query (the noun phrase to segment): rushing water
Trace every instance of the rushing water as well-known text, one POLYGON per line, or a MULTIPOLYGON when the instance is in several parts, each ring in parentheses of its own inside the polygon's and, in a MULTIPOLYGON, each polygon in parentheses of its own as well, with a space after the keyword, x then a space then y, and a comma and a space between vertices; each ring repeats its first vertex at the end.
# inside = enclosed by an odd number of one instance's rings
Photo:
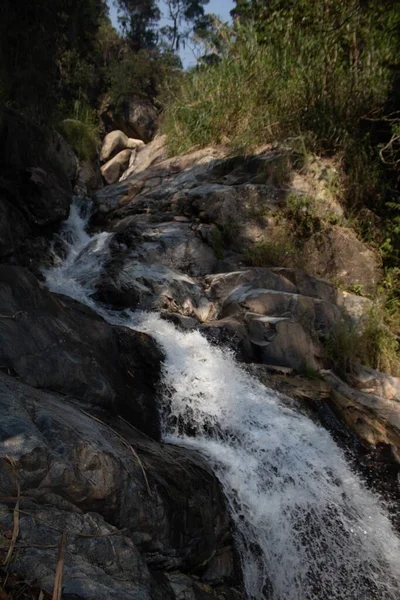
POLYGON ((161 408, 165 441, 196 449, 204 455, 222 483, 235 527, 237 544, 241 558, 248 599, 299 600, 398 600, 400 596, 400 543, 383 508, 352 472, 343 455, 327 431, 279 400, 279 395, 263 386, 240 366, 229 351, 211 345, 198 331, 182 332, 156 314, 135 313, 127 311, 118 314, 96 305, 91 298, 93 284, 107 256, 110 234, 103 233, 90 237, 85 232, 86 222, 75 203, 62 234, 68 245, 66 259, 46 274, 49 289, 69 295, 92 306, 109 320, 151 333, 163 347, 166 357, 163 369, 164 404, 161 408))

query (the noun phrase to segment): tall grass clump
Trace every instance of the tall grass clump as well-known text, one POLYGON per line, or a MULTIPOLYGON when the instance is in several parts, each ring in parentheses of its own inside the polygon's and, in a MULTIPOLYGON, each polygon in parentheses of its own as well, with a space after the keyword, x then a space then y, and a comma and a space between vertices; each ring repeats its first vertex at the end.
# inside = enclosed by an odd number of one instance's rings
POLYGON ((263 18, 257 22, 237 20, 224 42, 224 48, 215 64, 197 67, 183 77, 179 86, 168 98, 163 127, 168 136, 172 152, 183 152, 191 148, 214 143, 229 145, 232 149, 249 151, 261 144, 301 137, 312 151, 334 151, 352 149, 348 157, 353 158, 354 138, 367 142, 361 122, 369 117, 377 117, 388 97, 393 79, 391 61, 395 64, 397 53, 399 11, 382 8, 375 2, 367 10, 359 0, 342 3, 319 0, 313 1, 301 0, 290 8, 264 9, 263 18))
POLYGON ((351 371, 352 364, 357 362, 377 370, 396 376, 400 376, 400 347, 396 335, 391 329, 387 322, 387 313, 378 305, 374 305, 368 312, 360 323, 356 323, 351 319, 346 317, 335 326, 325 344, 327 354, 337 368, 343 372, 351 371))
POLYGON ((99 121, 95 111, 83 100, 75 100, 70 117, 60 120, 57 128, 72 148, 80 160, 92 160, 96 155, 99 148, 99 121))

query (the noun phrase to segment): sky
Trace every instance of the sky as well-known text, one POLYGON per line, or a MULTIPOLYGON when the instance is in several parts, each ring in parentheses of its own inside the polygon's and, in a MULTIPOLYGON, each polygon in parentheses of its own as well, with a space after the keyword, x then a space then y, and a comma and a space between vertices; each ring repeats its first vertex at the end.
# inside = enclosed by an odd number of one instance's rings
MULTIPOLYGON (((215 14, 224 21, 230 21, 230 10, 233 8, 234 2, 233 0, 210 0, 209 4, 205 8, 206 12, 215 14)), ((195 64, 196 60, 192 50, 188 47, 181 51, 181 58, 185 68, 195 64)), ((110 7, 110 16, 114 26, 118 27, 117 12, 112 0, 107 0, 110 7)))

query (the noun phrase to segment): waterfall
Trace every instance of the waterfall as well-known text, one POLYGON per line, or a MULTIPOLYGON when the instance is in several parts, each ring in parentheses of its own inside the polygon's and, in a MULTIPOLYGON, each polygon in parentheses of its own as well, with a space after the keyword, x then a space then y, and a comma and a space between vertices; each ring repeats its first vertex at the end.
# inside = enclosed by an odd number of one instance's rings
POLYGON ((107 256, 110 234, 101 233, 90 237, 85 233, 85 221, 74 206, 62 234, 68 249, 65 260, 46 273, 47 284, 51 290, 69 295, 92 306, 109 321, 144 331, 154 336, 165 352, 163 371, 163 403, 161 407, 164 441, 197 450, 205 457, 222 484, 235 528, 236 542, 240 554, 247 598, 253 600, 393 600, 400 598, 400 542, 382 505, 352 471, 340 450, 327 431, 283 401, 278 394, 262 385, 237 363, 231 351, 211 345, 198 331, 182 332, 156 314, 126 311, 117 313, 97 305, 91 297, 91 284, 107 256))

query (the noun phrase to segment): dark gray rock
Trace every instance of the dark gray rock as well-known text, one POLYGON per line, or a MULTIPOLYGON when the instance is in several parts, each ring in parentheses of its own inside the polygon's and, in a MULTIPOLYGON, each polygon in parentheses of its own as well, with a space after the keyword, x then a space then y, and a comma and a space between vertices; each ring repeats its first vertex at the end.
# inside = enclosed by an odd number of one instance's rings
POLYGON ((25 117, 10 109, 5 109, 0 116, 0 260, 12 261, 31 266, 31 262, 36 263, 42 258, 37 252, 37 248, 31 248, 31 241, 40 236, 45 236, 67 217, 72 195, 72 187, 77 175, 77 159, 62 137, 54 131, 46 131, 33 124, 25 117))
POLYGON ((24 381, 35 387, 46 388, 79 398, 92 405, 105 406, 119 412, 132 421, 138 428, 155 437, 159 436, 156 402, 156 387, 163 355, 150 337, 125 328, 111 326, 90 309, 66 298, 54 296, 40 284, 27 269, 0 265, 0 366, 16 374, 24 381))
POLYGON ((9 566, 10 571, 22 574, 27 582, 36 581, 44 590, 51 591, 54 581, 59 541, 63 530, 67 535, 63 588, 65 595, 85 599, 108 598, 116 593, 118 597, 155 600, 181 597, 172 583, 182 579, 187 587, 203 590, 205 599, 215 597, 209 584, 221 586, 231 598, 227 585, 241 584, 232 551, 230 525, 219 483, 197 454, 177 447, 161 445, 144 436, 120 419, 98 410, 91 417, 77 401, 34 389, 10 377, 0 374, 0 488, 3 492, 0 507, 0 530, 3 534, 12 528, 17 476, 21 491, 21 508, 18 547, 9 566), (170 577, 170 570, 187 573, 170 577), (189 575, 194 571, 199 579, 193 581, 189 575), (204 574, 207 586, 201 581, 204 574), (168 592, 163 595, 165 585, 168 592))

